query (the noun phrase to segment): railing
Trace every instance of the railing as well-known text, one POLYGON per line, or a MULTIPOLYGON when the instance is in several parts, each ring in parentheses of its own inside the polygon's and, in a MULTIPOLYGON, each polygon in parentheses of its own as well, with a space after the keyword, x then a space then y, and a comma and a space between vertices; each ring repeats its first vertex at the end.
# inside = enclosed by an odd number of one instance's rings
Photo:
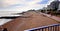
POLYGON ((54 24, 52 25, 44 26, 36 28, 29 29, 27 30, 23 30, 26 31, 60 31, 60 24, 54 24))

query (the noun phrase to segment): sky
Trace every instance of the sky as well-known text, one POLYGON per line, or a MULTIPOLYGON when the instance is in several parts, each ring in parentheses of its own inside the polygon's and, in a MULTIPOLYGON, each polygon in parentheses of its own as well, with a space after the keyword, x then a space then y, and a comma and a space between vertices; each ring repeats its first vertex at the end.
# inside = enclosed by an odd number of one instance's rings
POLYGON ((1 3, 0 7, 0 11, 21 11, 19 12, 26 11, 32 9, 38 10, 36 9, 42 9, 43 7, 47 7, 47 5, 48 5, 53 1, 55 0, 0 0, 0 5, 1 3))

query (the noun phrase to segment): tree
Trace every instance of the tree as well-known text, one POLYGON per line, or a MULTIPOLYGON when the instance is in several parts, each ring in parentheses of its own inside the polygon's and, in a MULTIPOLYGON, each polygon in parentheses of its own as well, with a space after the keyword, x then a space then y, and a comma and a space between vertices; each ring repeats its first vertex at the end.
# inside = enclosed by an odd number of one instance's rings
POLYGON ((60 1, 58 0, 54 0, 56 1, 51 2, 50 6, 51 8, 51 14, 57 15, 56 14, 56 13, 59 7, 60 1))
POLYGON ((59 6, 60 1, 58 0, 56 0, 52 2, 51 3, 50 5, 53 10, 54 11, 58 11, 56 10, 60 7, 59 6))

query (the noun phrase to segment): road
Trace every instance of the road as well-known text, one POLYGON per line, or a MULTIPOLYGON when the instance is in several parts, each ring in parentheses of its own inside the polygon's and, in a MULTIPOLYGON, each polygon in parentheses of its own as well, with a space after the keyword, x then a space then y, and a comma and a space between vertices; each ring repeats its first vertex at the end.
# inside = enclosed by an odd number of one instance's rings
POLYGON ((8 31, 23 31, 27 29, 35 28, 38 27, 45 26, 53 24, 60 24, 54 20, 43 15, 32 11, 33 12, 27 12, 23 15, 25 15, 25 17, 20 17, 13 20, 12 21, 5 24, 2 26, 8 29, 8 31))

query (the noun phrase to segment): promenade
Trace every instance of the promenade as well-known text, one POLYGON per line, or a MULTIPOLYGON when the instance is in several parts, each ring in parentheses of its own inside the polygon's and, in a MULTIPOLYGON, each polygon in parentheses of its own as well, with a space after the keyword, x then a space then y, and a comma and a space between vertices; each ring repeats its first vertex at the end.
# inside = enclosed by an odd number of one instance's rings
POLYGON ((60 17, 55 16, 53 15, 42 13, 40 11, 40 15, 41 14, 48 17, 57 21, 58 22, 60 22, 60 17))

